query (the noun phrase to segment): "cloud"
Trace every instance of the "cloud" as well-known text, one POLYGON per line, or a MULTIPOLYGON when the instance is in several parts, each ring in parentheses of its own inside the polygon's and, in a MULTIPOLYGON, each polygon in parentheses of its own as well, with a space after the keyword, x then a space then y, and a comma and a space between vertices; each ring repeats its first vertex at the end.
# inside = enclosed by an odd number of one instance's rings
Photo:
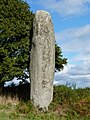
POLYGON ((90 0, 44 0, 46 1, 42 0, 38 3, 41 5, 46 9, 51 10, 51 11, 59 13, 60 15, 64 17, 69 17, 67 16, 71 17, 69 16, 79 15, 83 14, 90 13, 90 7, 89 9, 90 0))
POLYGON ((90 87, 90 25, 88 25, 90 24, 86 25, 80 28, 71 29, 67 29, 67 30, 60 32, 62 33, 57 33, 56 36, 57 42, 62 49, 63 53, 63 54, 67 55, 68 61, 68 65, 69 66, 65 67, 64 71, 62 71, 59 77, 60 77, 62 76, 62 77, 63 81, 64 79, 68 81, 72 82, 72 78, 76 82, 78 86, 78 80, 81 84, 88 86, 90 87), (86 82, 89 84, 86 85, 85 81, 86 82), (63 76, 61 75, 63 75, 65 76, 63 76), (72 64, 74 65, 71 65, 72 64))
POLYGON ((55 80, 56 82, 55 83, 62 85, 66 85, 68 83, 70 85, 76 85, 76 88, 81 88, 90 87, 90 73, 89 72, 90 70, 87 70, 86 72, 86 70, 88 66, 83 66, 83 67, 75 65, 67 64, 69 65, 65 66, 65 69, 63 71, 55 73, 55 80))
POLYGON ((58 33, 57 32, 56 37, 57 42, 62 49, 63 53, 68 55, 72 55, 70 56, 69 57, 70 60, 68 61, 73 61, 73 63, 76 62, 82 62, 82 64, 89 64, 90 62, 89 63, 90 59, 90 24, 88 24, 80 28, 67 29, 67 30, 60 32, 62 33, 58 33))
POLYGON ((22 80, 23 79, 19 79, 15 77, 14 76, 13 80, 7 81, 5 82, 4 87, 12 86, 12 84, 16 86, 18 86, 20 83, 21 82, 23 83, 21 84, 30 83, 29 77, 27 80, 26 78, 24 83, 22 80))
POLYGON ((90 52, 90 24, 88 24, 82 27, 78 28, 67 29, 58 33, 55 34, 57 43, 59 43, 61 47, 66 52, 67 51, 80 52, 84 51, 82 52, 90 52))
POLYGON ((67 66, 64 67, 66 68, 62 71, 55 74, 55 80, 58 81, 58 84, 67 84, 65 83, 69 82, 73 84, 76 84, 77 88, 80 87, 90 87, 90 24, 88 24, 82 27, 69 29, 59 32, 61 33, 56 33, 56 38, 57 42, 62 49, 63 53, 63 54, 67 55, 68 60, 69 62, 67 66))

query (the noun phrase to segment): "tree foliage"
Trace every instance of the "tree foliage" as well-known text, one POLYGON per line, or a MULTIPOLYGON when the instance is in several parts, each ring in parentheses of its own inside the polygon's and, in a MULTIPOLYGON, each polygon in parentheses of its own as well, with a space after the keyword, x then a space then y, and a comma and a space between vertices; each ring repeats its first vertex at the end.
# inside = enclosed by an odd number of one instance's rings
POLYGON ((62 52, 60 47, 56 44, 55 45, 55 66, 56 70, 59 70, 57 71, 63 70, 65 64, 67 64, 67 58, 63 58, 62 52))
MULTIPOLYGON (((23 0, 0 0, 0 81, 4 81, 11 80, 15 77, 25 79, 28 77, 25 73, 26 70, 29 71, 29 59, 30 51, 30 41, 32 37, 32 26, 34 15, 30 9, 30 8, 27 3, 22 1, 23 0)), ((56 56, 55 54, 56 60, 56 65, 55 65, 57 70, 61 70, 62 69, 64 64, 66 64, 66 59, 63 59, 61 54, 61 50, 59 46, 56 45, 56 56)))
POLYGON ((0 59, 0 80, 10 80, 14 78, 15 76, 18 77, 25 77, 26 75, 27 74, 23 73, 26 68, 28 69, 29 61, 29 37, 30 31, 32 27, 33 18, 33 14, 30 10, 29 5, 24 2, 20 0, 0 0, 0 59))

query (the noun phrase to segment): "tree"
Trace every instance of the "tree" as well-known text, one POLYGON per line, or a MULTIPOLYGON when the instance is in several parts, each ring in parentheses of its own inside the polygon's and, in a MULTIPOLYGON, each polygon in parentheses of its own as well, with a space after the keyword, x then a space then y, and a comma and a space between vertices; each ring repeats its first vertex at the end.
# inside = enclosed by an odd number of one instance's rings
POLYGON ((62 52, 60 47, 56 44, 55 45, 55 66, 56 70, 59 70, 57 71, 63 70, 65 64, 67 64, 67 58, 63 58, 62 52))
MULTIPOLYGON (((29 5, 21 0, 0 0, 0 82, 2 81, 6 81, 11 80, 15 77, 23 79, 23 80, 29 77, 25 72, 26 71, 29 73, 30 53, 30 42, 32 38, 32 26, 34 15, 30 9, 29 5)), ((63 64, 66 64, 66 59, 63 59, 61 54, 61 50, 60 47, 56 45, 56 56, 55 54, 56 59, 56 63, 55 65, 57 70, 61 70, 63 68, 63 64)))
POLYGON ((28 77, 25 73, 26 68, 29 69, 29 35, 31 31, 32 27, 33 18, 34 16, 32 12, 30 10, 29 5, 24 2, 20 0, 0 0, 0 59, 0 79, 1 81, 12 80, 15 76, 19 78, 19 77, 23 78, 24 77, 28 77))

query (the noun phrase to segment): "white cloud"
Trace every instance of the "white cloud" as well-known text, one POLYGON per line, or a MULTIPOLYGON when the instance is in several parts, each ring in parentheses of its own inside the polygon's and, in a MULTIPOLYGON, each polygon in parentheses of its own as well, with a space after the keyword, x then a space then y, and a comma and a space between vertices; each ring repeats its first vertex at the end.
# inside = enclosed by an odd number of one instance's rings
POLYGON ((55 78, 57 82, 58 81, 61 84, 66 84, 67 82, 74 83, 75 83, 77 87, 90 87, 90 24, 88 24, 84 26, 79 28, 68 29, 56 34, 56 38, 57 42, 62 49, 64 54, 70 55, 68 56, 67 57, 69 62, 67 66, 66 65, 64 70, 60 72, 55 74, 55 78), (73 64, 73 65, 71 64, 72 62, 73 64), (76 55, 75 53, 76 51, 76 55))
POLYGON ((15 77, 14 76, 13 80, 5 82, 4 87, 11 86, 12 86, 12 84, 16 86, 18 86, 20 83, 21 81, 23 85, 25 83, 30 83, 29 77, 27 80, 26 78, 24 83, 22 80, 23 79, 19 79, 15 77))
POLYGON ((56 40, 58 44, 59 42, 59 44, 64 51, 67 52, 65 51, 83 52, 81 51, 85 52, 90 51, 90 24, 88 24, 80 28, 77 28, 69 29, 59 32, 61 33, 56 33, 56 40))
POLYGON ((55 83, 62 85, 62 84, 65 85, 68 83, 70 83, 70 85, 75 85, 76 83, 76 88, 82 87, 80 88, 89 87, 90 87, 90 72, 89 74, 90 69, 89 71, 87 70, 86 72, 86 70, 88 66, 83 66, 83 67, 75 65, 70 65, 69 63, 66 67, 65 65, 65 69, 63 71, 55 73, 55 80, 56 82, 55 83))
POLYGON ((88 4, 90 4, 90 0, 44 0, 46 1, 42 0, 38 3, 40 4, 46 9, 59 13, 61 16, 66 17, 75 15, 79 15, 83 14, 90 13, 90 7, 89 9, 88 4))

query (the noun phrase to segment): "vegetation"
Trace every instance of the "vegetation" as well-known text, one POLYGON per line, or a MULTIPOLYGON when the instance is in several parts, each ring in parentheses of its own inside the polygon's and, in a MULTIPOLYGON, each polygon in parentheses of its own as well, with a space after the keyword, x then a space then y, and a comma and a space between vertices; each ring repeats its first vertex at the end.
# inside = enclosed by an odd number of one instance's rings
MULTIPOLYGON (((29 61, 30 49, 30 44, 32 37, 32 33, 33 21, 34 15, 30 9, 29 5, 25 2, 22 1, 24 0, 0 0, 0 82, 5 81, 11 80, 15 77, 20 78, 23 80, 24 80, 29 77, 29 67, 30 59, 29 61), (26 73, 27 71, 28 75, 26 73)), ((62 53, 60 47, 56 45, 56 57, 55 55, 56 59, 55 66, 57 70, 59 70, 63 69, 64 65, 65 64, 67 63, 67 59, 63 59, 62 53)))
POLYGON ((63 70, 65 64, 67 64, 67 58, 63 58, 62 51, 60 47, 56 44, 55 45, 55 66, 56 70, 60 70, 58 71, 63 70))
POLYGON ((90 88, 80 89, 73 89, 73 91, 70 87, 62 86, 55 86, 54 89, 54 97, 53 101, 49 107, 49 111, 48 112, 44 112, 33 107, 30 101, 24 102, 19 102, 16 98, 11 101, 11 100, 9 97, 6 101, 3 99, 6 99, 5 97, 1 97, 3 98, 2 102, 0 97, 0 120, 33 120, 90 120, 90 88))
MULTIPOLYGON (((23 79, 23 80, 29 77, 25 72, 27 71, 29 75, 29 62, 30 62, 29 58, 30 52, 30 44, 32 37, 32 30, 33 24, 32 26, 34 15, 30 9, 30 8, 27 3, 22 0, 0 0, 0 82, 4 81, 11 80, 15 77, 23 79)), ((71 87, 61 86, 55 86, 54 89, 54 98, 50 106, 49 105, 49 110, 48 112, 44 112, 33 107, 30 101, 20 101, 16 95, 12 100, 11 96, 6 96, 0 95, 0 120, 90 120, 90 88, 80 89, 71 89, 71 87)), ((55 66, 56 70, 61 70, 64 68, 64 64, 67 64, 67 59, 63 57, 61 49, 56 43, 55 46, 55 66)), ((21 89, 20 86, 16 88, 18 89, 16 90, 21 89)))
POLYGON ((15 77, 20 78, 26 78, 28 77, 25 73, 26 68, 29 69, 29 42, 30 32, 32 28, 32 24, 34 15, 33 14, 29 9, 30 9, 28 5, 29 4, 27 4, 21 0, 0 0, 0 59, 0 81, 12 80, 15 77))
MULTIPOLYGON (((27 3, 22 0, 0 0, 0 82, 4 81, 11 80, 15 77, 23 79, 23 80, 29 77, 28 75, 27 77, 26 71, 27 71, 29 75, 29 67, 30 59, 29 61, 30 49, 30 44, 32 37, 32 31, 34 14, 30 10, 30 8, 27 3)), ((12 100, 11 96, 4 96, 0 94, 0 120, 90 120, 90 88, 81 89, 77 89, 76 90, 74 86, 72 90, 71 87, 61 86, 55 86, 54 89, 54 98, 50 106, 49 105, 49 110, 48 112, 44 112, 33 107, 30 101, 20 101, 16 95, 12 100)), ((67 59, 63 57, 61 49, 56 43, 55 46, 55 66, 56 70, 61 70, 64 68, 64 64, 67 64, 67 59)), ((18 89, 16 90, 21 89, 20 86, 16 88, 18 89)))

